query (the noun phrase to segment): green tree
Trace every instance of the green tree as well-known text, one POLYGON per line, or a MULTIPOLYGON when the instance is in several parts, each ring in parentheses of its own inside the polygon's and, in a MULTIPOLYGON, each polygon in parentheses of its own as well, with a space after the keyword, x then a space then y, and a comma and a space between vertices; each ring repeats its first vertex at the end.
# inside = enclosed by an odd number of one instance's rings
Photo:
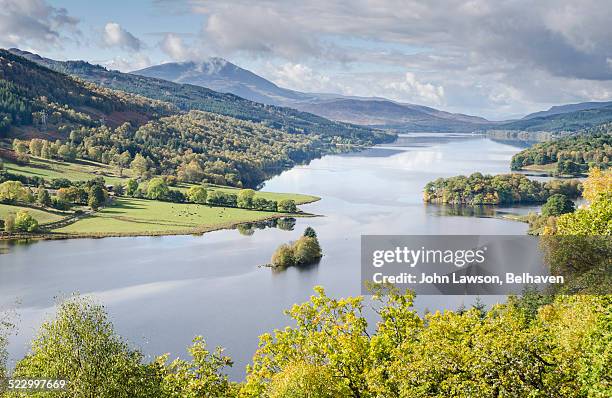
POLYGON ((168 197, 169 189, 164 179, 160 177, 158 177, 150 180, 147 185, 147 196, 149 199, 160 200, 164 200, 168 197))
POLYGON ((4 219, 4 231, 9 233, 15 231, 15 216, 12 214, 8 214, 4 219))
POLYGON ((45 186, 40 186, 38 189, 37 196, 37 200, 38 204, 45 207, 49 207, 51 204, 51 198, 48 192, 44 187, 45 186))
POLYGON ((253 200, 255 196, 255 191, 251 189, 243 189, 239 191, 237 198, 237 205, 238 207, 248 209, 253 208, 253 200))
POLYGON ((187 195, 190 201, 194 203, 201 204, 205 204, 207 200, 207 190, 202 186, 194 186, 188 189, 187 195))
POLYGON ((542 215, 546 217, 554 216, 558 216, 562 214, 569 213, 573 212, 575 207, 574 202, 569 199, 563 194, 556 194, 549 197, 547 201, 542 207, 542 215))
POLYGON ((304 231, 303 236, 313 238, 317 238, 317 236, 316 232, 312 227, 308 226, 304 231))
POLYGON ((306 236, 301 236, 293 245, 293 251, 296 264, 300 264, 305 265, 312 264, 320 259, 322 255, 321 248, 318 241, 316 237, 315 238, 306 236))
POLYGON ((88 206, 94 210, 97 210, 100 206, 104 204, 106 200, 106 192, 99 184, 95 184, 89 188, 88 197, 88 206))
POLYGON ((283 244, 277 248, 272 257, 271 262, 272 266, 279 267, 283 268, 295 265, 295 258, 294 251, 292 246, 288 244, 283 244))
POLYGON ((126 194, 129 196, 134 196, 138 189, 138 187, 139 185, 137 180, 133 179, 129 179, 126 186, 126 194))
POLYGON ((0 201, 10 203, 14 203, 19 201, 28 202, 30 201, 29 193, 26 187, 19 181, 6 181, 0 184, 0 201))
POLYGON ((272 378, 266 395, 271 398, 327 398, 350 397, 351 393, 349 388, 335 377, 333 371, 324 365, 319 366, 304 362, 298 362, 290 364, 281 371, 275 374, 272 378))
POLYGON ((38 228, 38 222, 35 218, 30 215, 28 211, 21 210, 16 213, 15 219, 15 230, 23 232, 35 232, 38 228))
POLYGON ((37 336, 32 342, 30 353, 15 366, 14 377, 30 378, 69 379, 66 390, 62 393, 64 397, 104 398, 127 397, 157 397, 162 396, 159 390, 161 379, 156 366, 142 366, 142 354, 130 348, 115 332, 102 307, 88 299, 78 298, 71 298, 60 304, 55 319, 43 323, 37 336))
POLYGON ((125 192, 124 187, 121 183, 117 183, 113 185, 113 191, 116 196, 123 196, 125 192))
MULTIPOLYGON (((227 375, 223 374, 224 367, 232 366, 232 359, 223 354, 223 350, 219 347, 213 352, 209 352, 202 336, 197 336, 188 351, 192 358, 191 362, 177 358, 168 365, 163 367, 162 391, 169 398, 227 397, 235 396, 235 387, 229 380, 227 375)), ((156 360, 164 365, 167 360, 167 354, 156 360)))
POLYGON ((280 212, 293 213, 297 212, 297 207, 295 201, 290 199, 286 199, 278 202, 278 211, 280 212))
POLYGON ((130 165, 131 170, 135 173, 136 176, 141 177, 141 178, 146 176, 149 168, 148 161, 139 153, 137 153, 132 161, 130 165))

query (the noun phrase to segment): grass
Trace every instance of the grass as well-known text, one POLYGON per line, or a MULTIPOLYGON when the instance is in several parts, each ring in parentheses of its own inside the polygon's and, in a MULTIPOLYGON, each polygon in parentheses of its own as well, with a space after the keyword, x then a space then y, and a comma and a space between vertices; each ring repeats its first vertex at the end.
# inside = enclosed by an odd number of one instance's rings
MULTIPOLYGON (((298 205, 301 204, 310 203, 321 199, 317 196, 294 193, 283 193, 269 192, 255 191, 255 197, 261 197, 268 200, 274 200, 279 201, 287 199, 293 199, 298 205)), ((207 189, 221 191, 227 193, 232 193, 237 194, 241 190, 238 188, 209 184, 207 189)), ((185 193, 191 186, 195 186, 197 184, 190 184, 182 183, 177 188, 185 193)))
POLYGON ((16 206, 4 204, 0 204, 0 219, 5 219, 7 215, 11 214, 15 214, 21 210, 25 210, 29 212, 40 224, 52 222, 57 221, 65 217, 64 216, 41 210, 31 208, 27 207, 16 206))
POLYGON ((48 180, 59 178, 66 178, 73 181, 86 181, 98 176, 103 176, 108 184, 113 184, 127 181, 127 177, 119 177, 115 169, 107 165, 90 161, 82 160, 72 163, 31 157, 28 165, 20 165, 6 161, 5 168, 11 173, 29 176, 35 176, 44 178, 48 180))
POLYGON ((557 162, 553 162, 555 163, 551 163, 542 165, 531 165, 523 166, 522 169, 527 171, 551 173, 556 171, 557 169, 557 162))
POLYGON ((204 232, 217 229, 227 228, 241 223, 257 221, 282 216, 282 213, 264 212, 233 208, 214 207, 194 204, 181 204, 140 199, 124 198, 118 198, 115 205, 103 209, 93 216, 85 218, 67 226, 53 231, 67 234, 86 235, 144 235, 204 232))

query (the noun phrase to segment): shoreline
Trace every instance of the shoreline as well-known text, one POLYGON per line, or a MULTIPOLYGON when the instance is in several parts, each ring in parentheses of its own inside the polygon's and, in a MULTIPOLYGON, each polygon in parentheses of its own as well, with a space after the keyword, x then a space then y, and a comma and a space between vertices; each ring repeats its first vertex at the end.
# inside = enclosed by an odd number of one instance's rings
MULTIPOLYGON (((152 237, 167 236, 192 235, 202 235, 206 233, 215 231, 235 229, 239 226, 253 223, 262 222, 290 217, 299 218, 323 217, 324 216, 312 213, 301 212, 299 213, 277 213, 263 218, 255 219, 250 221, 228 222, 215 225, 197 227, 188 229, 181 229, 166 231, 119 232, 81 233, 72 233, 50 232, 30 234, 29 233, 9 234, 0 233, 0 241, 25 240, 57 240, 80 239, 98 239, 112 237, 143 237, 148 236, 152 237)), ((299 205, 310 204, 322 199, 319 197, 314 197, 310 200, 299 203, 299 205)))

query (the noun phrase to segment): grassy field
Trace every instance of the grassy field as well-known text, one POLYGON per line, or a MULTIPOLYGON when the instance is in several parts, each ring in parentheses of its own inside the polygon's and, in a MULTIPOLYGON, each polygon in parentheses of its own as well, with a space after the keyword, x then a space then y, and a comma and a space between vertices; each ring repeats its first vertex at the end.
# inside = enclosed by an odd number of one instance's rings
POLYGON ((20 210, 25 210, 29 212, 40 224, 45 223, 57 221, 65 217, 64 216, 41 210, 18 206, 14 206, 5 204, 0 204, 0 219, 5 219, 7 215, 12 214, 16 214, 20 210))
POLYGON ((280 215, 280 213, 263 212, 232 208, 215 207, 193 204, 181 204, 129 198, 117 198, 115 206, 104 208, 93 216, 85 218, 73 224, 54 231, 62 233, 75 234, 108 235, 141 235, 175 233, 201 232, 230 227, 239 223, 263 220, 280 215))
MULTIPOLYGON (((77 163, 72 163, 36 158, 31 157, 29 165, 19 165, 9 162, 5 162, 5 168, 12 173, 30 176, 36 176, 44 178, 48 180, 58 178, 66 178, 73 181, 83 181, 91 179, 98 176, 103 176, 108 184, 114 184, 118 182, 126 183, 128 177, 119 177, 115 169, 107 165, 88 161, 80 161, 77 163)), ((129 169, 125 171, 129 174, 129 169)))
MULTIPOLYGON (((274 200, 278 201, 288 199, 294 200, 297 204, 301 204, 313 202, 319 200, 320 198, 315 196, 303 194, 293 193, 286 193, 266 192, 256 191, 255 196, 257 197, 261 197, 268 200, 274 200)), ((208 189, 221 191, 227 193, 232 193, 237 194, 241 190, 238 188, 214 185, 210 184, 208 189)), ((180 184, 178 189, 184 192, 188 191, 188 188, 196 184, 180 184)))
POLYGON ((551 173, 557 170, 557 162, 554 163, 553 163, 542 165, 531 165, 523 166, 522 169, 527 171, 551 173))

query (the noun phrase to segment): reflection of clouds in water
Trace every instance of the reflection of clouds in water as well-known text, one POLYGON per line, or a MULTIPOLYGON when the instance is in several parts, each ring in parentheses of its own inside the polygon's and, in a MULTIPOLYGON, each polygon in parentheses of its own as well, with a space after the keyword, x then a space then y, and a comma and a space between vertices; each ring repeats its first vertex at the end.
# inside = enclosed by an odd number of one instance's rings
POLYGON ((193 280, 172 280, 170 281, 156 282, 144 284, 140 284, 127 287, 120 288, 101 291, 96 291, 85 294, 82 296, 94 298, 93 299, 106 305, 112 305, 127 301, 144 298, 148 296, 152 296, 183 288, 193 283, 193 280))

